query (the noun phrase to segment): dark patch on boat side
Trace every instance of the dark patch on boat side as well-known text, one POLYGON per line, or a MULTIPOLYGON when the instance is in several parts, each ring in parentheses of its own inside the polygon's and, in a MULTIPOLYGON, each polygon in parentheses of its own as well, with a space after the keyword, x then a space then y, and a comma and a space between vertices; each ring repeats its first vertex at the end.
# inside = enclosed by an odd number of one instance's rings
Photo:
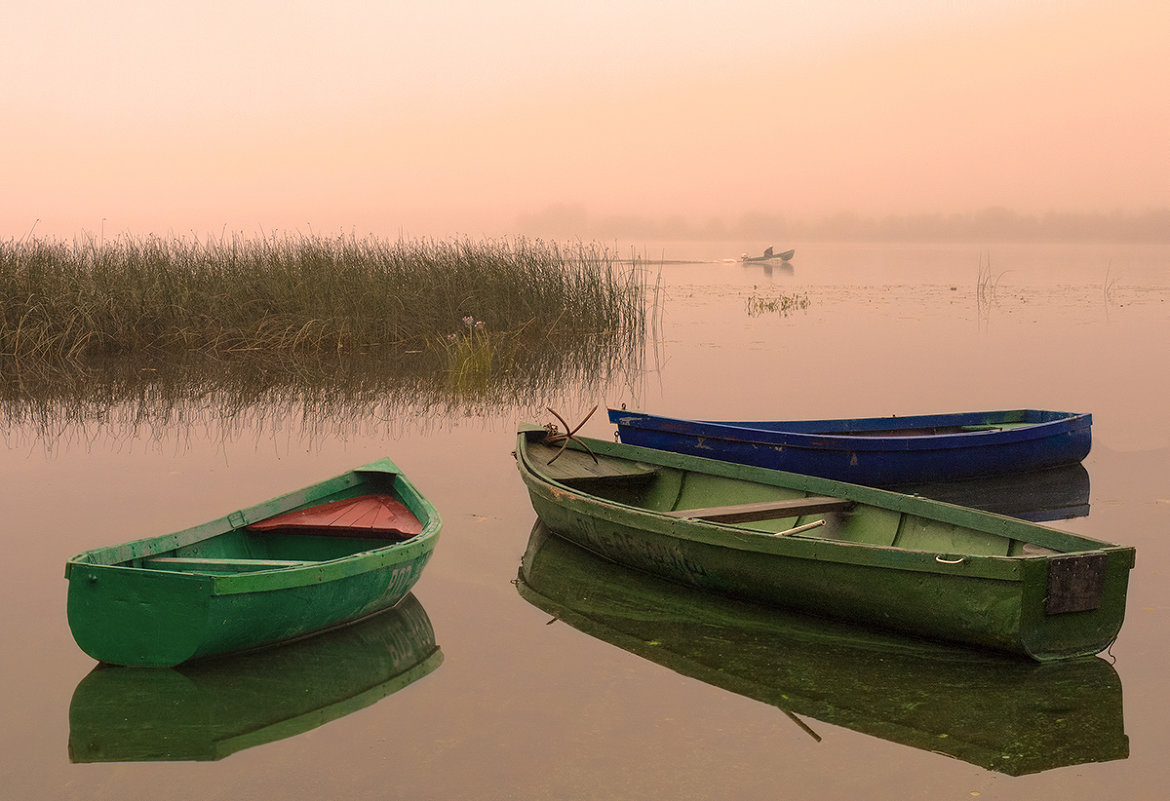
POLYGON ((1051 614, 1094 610, 1100 607, 1104 588, 1106 557, 1103 553, 1090 554, 1052 558, 1049 563, 1048 589, 1046 603, 1046 614, 1051 614))

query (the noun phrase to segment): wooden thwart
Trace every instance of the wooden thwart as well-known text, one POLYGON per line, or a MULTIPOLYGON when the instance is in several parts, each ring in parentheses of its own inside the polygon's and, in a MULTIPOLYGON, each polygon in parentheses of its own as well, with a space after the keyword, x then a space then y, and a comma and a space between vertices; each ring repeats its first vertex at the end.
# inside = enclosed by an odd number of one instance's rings
POLYGON ((150 557, 143 560, 143 567, 179 571, 187 570, 192 571, 205 570, 221 572, 239 572, 256 571, 301 566, 309 563, 300 560, 251 559, 245 558, 176 557, 150 557))
POLYGON ((667 513, 673 517, 698 519, 713 522, 735 523, 794 517, 810 514, 838 512, 843 511, 851 505, 850 501, 838 498, 814 496, 787 500, 750 503, 726 506, 675 510, 667 513))

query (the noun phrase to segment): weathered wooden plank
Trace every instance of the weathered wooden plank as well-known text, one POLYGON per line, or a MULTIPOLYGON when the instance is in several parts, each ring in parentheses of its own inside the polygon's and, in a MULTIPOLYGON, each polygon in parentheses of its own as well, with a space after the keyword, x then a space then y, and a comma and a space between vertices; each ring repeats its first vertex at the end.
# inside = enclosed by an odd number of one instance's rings
POLYGON ((741 504, 726 506, 675 510, 667 513, 675 517, 699 519, 714 522, 736 523, 801 516, 801 515, 844 511, 851 505, 850 501, 838 498, 813 496, 802 498, 741 504))
POLYGON ((179 557, 152 557, 143 560, 143 567, 177 571, 190 570, 205 570, 221 572, 242 572, 274 569, 288 567, 302 566, 310 563, 302 560, 253 559, 245 558, 179 557))

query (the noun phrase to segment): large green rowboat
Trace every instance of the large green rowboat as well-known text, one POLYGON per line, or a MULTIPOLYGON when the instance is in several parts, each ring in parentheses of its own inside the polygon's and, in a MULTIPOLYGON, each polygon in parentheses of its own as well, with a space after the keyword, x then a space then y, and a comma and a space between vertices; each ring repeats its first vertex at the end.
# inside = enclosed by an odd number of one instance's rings
POLYGON ((170 667, 193 659, 236 652, 285 641, 351 622, 394 606, 411 590, 434 549, 442 523, 437 512, 388 458, 184 531, 85 552, 67 561, 69 626, 80 648, 98 661, 126 666, 170 667))
POLYGON ((414 596, 409 595, 393 608, 347 626, 293 643, 218 659, 200 660, 171 669, 148 670, 99 664, 81 680, 74 692, 69 710, 69 755, 72 762, 216 760, 248 748, 299 735, 378 702, 435 670, 443 662, 428 615, 414 596))
POLYGON ((1110 663, 1098 657, 1043 663, 855 626, 701 592, 614 564, 549 533, 538 521, 530 537, 516 584, 522 598, 577 630, 681 674, 780 709, 815 738, 830 734, 817 721, 926 751, 939 753, 1008 775, 1028 774, 1066 766, 1123 759, 1130 753, 1124 728, 1121 680, 1110 663))
POLYGON ((1134 565, 1135 550, 1023 521, 935 501, 823 479, 584 438, 549 442, 546 429, 524 426, 518 434, 516 460, 537 515, 555 533, 610 560, 684 584, 819 615, 1028 656, 1043 661, 1097 654, 1115 639, 1123 622, 1129 571, 1134 565))

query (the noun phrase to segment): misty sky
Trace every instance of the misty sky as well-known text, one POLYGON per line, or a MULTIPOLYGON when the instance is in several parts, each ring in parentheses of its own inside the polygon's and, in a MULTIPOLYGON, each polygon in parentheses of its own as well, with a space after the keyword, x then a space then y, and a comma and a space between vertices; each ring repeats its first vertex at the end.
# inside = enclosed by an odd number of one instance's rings
POLYGON ((349 232, 417 236, 540 234, 517 229, 555 207, 591 215, 733 220, 755 212, 805 219, 847 210, 866 215, 960 212, 1000 205, 1026 212, 1140 211, 1170 206, 1170 4, 1162 0, 987 0, 941 4, 938 0, 714 2, 499 0, 492 2, 169 2, 43 1, 6 9, 0 32, 0 238, 84 233, 349 232))

